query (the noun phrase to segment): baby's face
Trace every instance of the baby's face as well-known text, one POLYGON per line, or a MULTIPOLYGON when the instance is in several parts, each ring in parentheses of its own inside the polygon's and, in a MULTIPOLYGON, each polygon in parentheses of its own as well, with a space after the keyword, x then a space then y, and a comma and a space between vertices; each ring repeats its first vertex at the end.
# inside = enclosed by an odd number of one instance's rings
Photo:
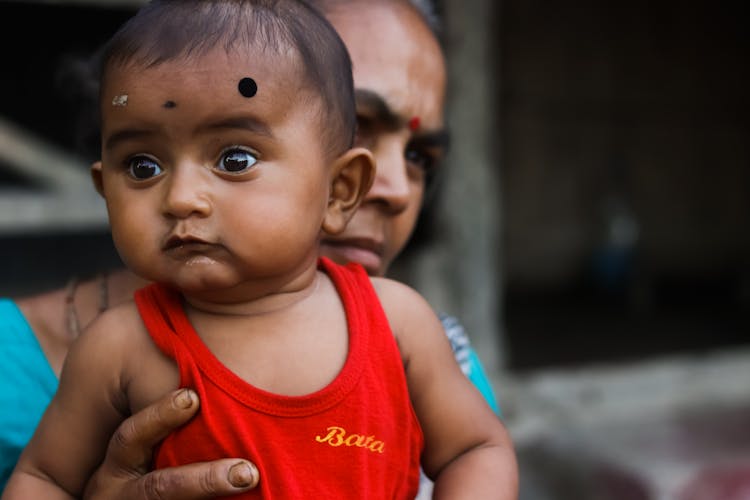
POLYGON ((263 281, 269 288, 283 283, 300 268, 317 258, 317 241, 328 200, 331 174, 321 141, 319 112, 320 98, 305 88, 293 57, 235 51, 229 54, 220 48, 196 59, 181 58, 147 68, 137 64, 110 70, 104 83, 102 103, 102 150, 101 189, 107 203, 114 241, 123 259, 132 270, 146 279, 169 283, 187 293, 199 294, 210 291, 214 298, 232 300, 231 295, 249 283, 263 281))

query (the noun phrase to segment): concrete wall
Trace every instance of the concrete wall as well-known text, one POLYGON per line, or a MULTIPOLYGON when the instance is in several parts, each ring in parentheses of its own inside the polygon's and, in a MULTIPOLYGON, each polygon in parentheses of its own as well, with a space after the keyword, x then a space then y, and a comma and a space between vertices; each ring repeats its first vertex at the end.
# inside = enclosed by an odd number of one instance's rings
POLYGON ((457 316, 465 327, 488 370, 497 371, 505 365, 506 352, 503 345, 501 285, 502 281, 500 234, 502 225, 500 176, 501 138, 495 133, 499 123, 499 83, 497 77, 500 60, 496 45, 498 22, 498 3, 490 0, 443 1, 444 41, 449 72, 447 108, 447 124, 451 132, 451 149, 444 163, 437 202, 430 214, 437 222, 432 223, 433 241, 397 264, 396 275, 415 285, 436 309, 457 316))

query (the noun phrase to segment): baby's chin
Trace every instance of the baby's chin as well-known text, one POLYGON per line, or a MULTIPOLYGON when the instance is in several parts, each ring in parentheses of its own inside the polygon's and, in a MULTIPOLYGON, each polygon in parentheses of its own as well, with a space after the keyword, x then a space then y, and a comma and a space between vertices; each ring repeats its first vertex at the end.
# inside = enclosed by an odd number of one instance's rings
POLYGON ((168 286, 178 290, 183 294, 197 297, 213 295, 217 297, 222 296, 242 284, 240 277, 223 269, 215 269, 217 263, 211 262, 202 263, 206 266, 200 266, 201 263, 196 262, 193 268, 184 268, 179 270, 179 272, 169 276, 161 276, 153 281, 159 281, 168 286))

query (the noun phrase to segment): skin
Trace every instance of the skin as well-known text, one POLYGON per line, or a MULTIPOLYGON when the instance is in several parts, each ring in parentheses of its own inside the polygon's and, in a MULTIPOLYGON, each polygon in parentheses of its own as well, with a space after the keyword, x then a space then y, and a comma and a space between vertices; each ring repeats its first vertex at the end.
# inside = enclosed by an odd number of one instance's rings
MULTIPOLYGON (((338 261, 350 258, 365 265, 371 274, 382 275, 406 243, 414 228, 424 193, 424 167, 442 157, 443 148, 413 148, 412 138, 415 134, 405 125, 411 117, 419 116, 421 126, 417 134, 441 130, 445 74, 443 58, 436 41, 420 18, 411 10, 390 2, 383 6, 368 2, 351 2, 327 16, 342 36, 352 55, 360 127, 357 143, 373 150, 378 166, 375 181, 360 209, 362 216, 356 215, 339 238, 326 238, 323 253, 338 261), (361 238, 379 243, 375 252, 365 249, 357 253, 357 245, 335 247, 334 241, 361 238), (381 102, 386 104, 389 113, 377 113, 381 102), (362 127, 364 121, 373 126, 362 127)), ((230 459, 148 472, 152 448, 168 433, 191 418, 199 408, 194 394, 189 405, 177 405, 171 393, 122 423, 111 440, 107 457, 88 484, 87 498, 129 498, 189 499, 214 498, 252 488, 259 481, 256 469, 246 460, 230 459)), ((62 290, 21 301, 20 306, 40 337, 44 350, 57 373, 71 341, 57 325, 62 325, 62 290), (55 350, 46 349, 47 344, 58 346, 55 350)), ((110 296, 112 305, 121 302, 146 281, 120 270, 111 277, 110 296)), ((517 497, 517 470, 510 440, 506 433, 504 443, 509 452, 501 475, 496 470, 497 484, 507 485, 506 499, 517 497)), ((84 325, 96 315, 97 292, 95 284, 83 283, 75 299, 84 325)))

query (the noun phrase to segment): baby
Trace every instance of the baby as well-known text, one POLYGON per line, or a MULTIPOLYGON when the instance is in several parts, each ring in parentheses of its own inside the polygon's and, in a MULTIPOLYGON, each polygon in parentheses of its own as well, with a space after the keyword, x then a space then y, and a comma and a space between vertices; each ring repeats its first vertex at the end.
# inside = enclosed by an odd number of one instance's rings
POLYGON ((504 426, 457 366, 440 323, 428 304, 412 288, 384 278, 370 278, 359 264, 341 266, 319 256, 320 235, 342 232, 372 182, 375 167, 369 151, 352 147, 355 117, 350 60, 343 44, 328 22, 304 2, 291 0, 157 0, 145 6, 112 37, 104 53, 101 84, 102 153, 92 172, 95 185, 106 201, 114 242, 127 267, 153 284, 136 292, 135 300, 104 312, 71 347, 56 394, 8 484, 3 498, 81 498, 88 478, 100 462, 112 432, 123 419, 178 387, 190 387, 200 395, 201 411, 192 421, 164 441, 153 459, 155 468, 243 455, 259 466, 260 484, 241 498, 415 498, 420 464, 435 483, 435 497, 503 498, 503 487, 495 481, 496 471, 509 466, 504 426))

